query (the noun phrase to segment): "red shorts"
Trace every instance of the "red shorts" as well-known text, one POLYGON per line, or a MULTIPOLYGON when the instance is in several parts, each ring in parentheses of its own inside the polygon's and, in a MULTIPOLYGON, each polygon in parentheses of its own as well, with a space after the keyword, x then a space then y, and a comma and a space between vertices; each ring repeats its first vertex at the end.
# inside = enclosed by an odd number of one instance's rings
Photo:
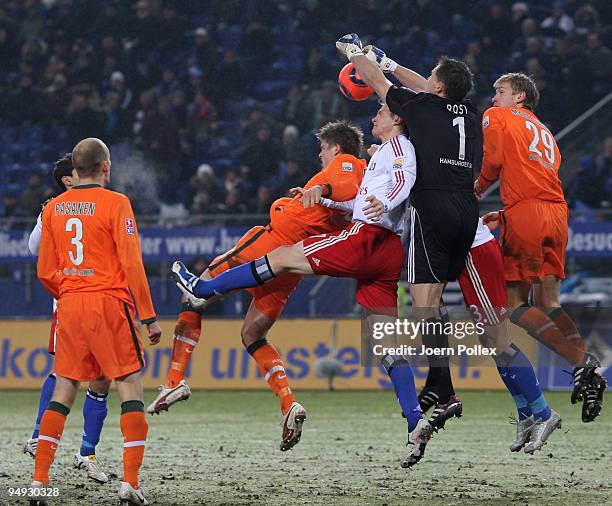
POLYGON ((487 242, 472 248, 466 257, 465 266, 458 279, 466 305, 476 323, 481 322, 485 325, 495 325, 507 318, 508 314, 507 304, 508 300, 504 276, 504 266, 502 252, 497 240, 493 238, 487 242))
POLYGON ((354 222, 341 231, 309 237, 303 241, 304 253, 316 275, 353 278, 358 281, 356 299, 360 305, 376 314, 397 315, 397 289, 404 258, 404 250, 399 236, 384 228, 360 222, 354 222))
POLYGON ((57 308, 53 313, 51 326, 50 331, 50 337, 48 347, 48 353, 54 355, 56 349, 57 327, 58 320, 57 317, 57 308))

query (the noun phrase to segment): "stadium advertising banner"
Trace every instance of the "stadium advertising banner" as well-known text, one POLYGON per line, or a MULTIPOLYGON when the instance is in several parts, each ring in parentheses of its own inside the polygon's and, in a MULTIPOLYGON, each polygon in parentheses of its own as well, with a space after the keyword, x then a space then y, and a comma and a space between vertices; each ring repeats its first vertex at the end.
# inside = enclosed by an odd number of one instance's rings
MULTIPOLYGON (((142 250, 145 261, 171 261, 181 257, 186 259, 202 256, 210 258, 229 250, 249 228, 242 226, 223 226, 214 225, 205 227, 145 228, 140 230, 142 250)), ((572 221, 570 225, 567 253, 568 257, 612 257, 612 222, 580 222, 572 221)), ((28 240, 29 232, 19 231, 0 232, 0 263, 32 261, 33 258, 28 249, 28 240)))
MULTIPOLYGON (((267 389, 267 385, 258 370, 255 362, 244 349, 240 340, 241 320, 209 320, 203 322, 202 336, 186 374, 186 381, 194 389, 267 389)), ((0 321, 0 389, 39 389, 44 378, 52 371, 52 359, 47 352, 50 321, 0 321)), ((267 336, 279 349, 285 362, 287 374, 294 389, 324 390, 328 388, 328 379, 317 374, 318 365, 330 355, 333 321, 322 319, 310 320, 295 319, 278 321, 267 336)), ((342 366, 333 384, 336 390, 378 390, 392 388, 388 377, 381 367, 362 367, 361 362, 360 339, 361 329, 359 320, 337 320, 336 335, 336 357, 342 366)), ((504 389, 492 360, 472 362, 467 356, 452 367, 455 385, 459 389, 504 389)), ((162 321, 162 342, 155 347, 145 345, 147 366, 143 373, 144 388, 154 388, 163 383, 170 362, 174 321, 162 321)), ((427 374, 427 365, 424 363, 414 369, 417 386, 421 386, 427 374)))

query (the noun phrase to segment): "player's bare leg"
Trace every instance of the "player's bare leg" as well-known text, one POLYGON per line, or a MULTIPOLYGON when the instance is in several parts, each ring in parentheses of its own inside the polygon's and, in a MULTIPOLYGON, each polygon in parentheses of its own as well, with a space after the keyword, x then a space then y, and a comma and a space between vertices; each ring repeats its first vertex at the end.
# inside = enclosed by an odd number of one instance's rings
POLYGON ((120 426, 124 439, 123 462, 123 475, 118 493, 122 505, 134 504, 145 505, 149 504, 145 497, 139 484, 139 471, 142 464, 148 431, 148 425, 144 415, 143 392, 142 383, 140 379, 140 372, 136 372, 115 380, 119 397, 121 401, 121 413, 120 426))
POLYGON ((289 450, 298 443, 301 437, 303 424, 307 416, 306 410, 296 401, 288 381, 281 356, 274 346, 268 342, 265 336, 275 321, 260 312, 252 301, 245 319, 241 332, 242 341, 246 349, 256 362, 261 373, 275 395, 279 398, 282 417, 282 433, 280 447, 281 451, 289 450))
POLYGON ((111 381, 103 377, 90 381, 83 408, 84 427, 83 430, 83 440, 81 448, 75 455, 73 459, 73 463, 76 468, 85 470, 89 478, 100 483, 106 483, 108 478, 95 451, 107 412, 106 403, 111 381))
MULTIPOLYGON (((453 417, 462 417, 462 402, 455 394, 450 372, 448 356, 428 355, 429 370, 428 379, 429 386, 423 389, 421 398, 437 396, 434 410, 428 421, 436 429, 443 428, 447 420, 453 417)), ((444 283, 421 283, 411 284, 410 291, 413 303, 413 316, 418 321, 423 320, 428 323, 442 322, 442 317, 439 308, 444 287, 444 283)), ((448 336, 430 329, 426 332, 422 332, 423 345, 430 349, 448 348, 448 336)))

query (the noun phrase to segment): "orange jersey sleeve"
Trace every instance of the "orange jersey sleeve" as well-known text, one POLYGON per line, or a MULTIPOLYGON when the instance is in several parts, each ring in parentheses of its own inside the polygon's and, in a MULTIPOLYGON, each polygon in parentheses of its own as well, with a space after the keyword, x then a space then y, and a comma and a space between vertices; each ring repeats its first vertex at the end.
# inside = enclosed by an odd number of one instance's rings
POLYGON ((552 133, 532 112, 524 108, 508 108, 492 107, 483 114, 483 127, 484 147, 482 177, 490 181, 496 179, 499 175, 501 197, 505 207, 510 207, 520 201, 528 199, 535 199, 553 202, 565 202, 561 181, 558 174, 561 161, 561 155, 552 133))
POLYGON ((155 316, 142 261, 138 233, 133 213, 128 199, 125 195, 107 190, 98 185, 76 186, 47 204, 43 213, 43 234, 37 272, 41 281, 57 299, 68 293, 102 291, 131 304, 135 301, 141 320, 146 322, 155 316))
MULTIPOLYGON (((271 210, 271 224, 274 230, 281 235, 296 242, 300 241, 310 236, 333 231, 343 228, 338 224, 347 224, 341 220, 336 219, 339 212, 317 205, 304 210, 299 195, 280 205, 276 201, 271 210)), ((324 186, 324 195, 333 200, 339 201, 350 200, 355 198, 363 177, 366 162, 351 155, 342 154, 335 157, 330 164, 312 177, 304 187, 308 189, 318 185, 324 186)))
POLYGON ((60 277, 59 274, 59 261, 52 232, 50 224, 50 211, 53 205, 53 199, 44 207, 42 215, 42 229, 39 253, 37 264, 37 275, 43 285, 47 290, 55 299, 59 298, 60 277))

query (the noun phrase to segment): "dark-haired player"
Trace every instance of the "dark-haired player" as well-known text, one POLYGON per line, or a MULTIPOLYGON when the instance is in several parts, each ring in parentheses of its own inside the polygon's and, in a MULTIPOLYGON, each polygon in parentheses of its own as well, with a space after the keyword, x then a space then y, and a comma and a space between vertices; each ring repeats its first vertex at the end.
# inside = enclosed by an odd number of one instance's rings
MULTIPOLYGON (((474 239, 479 217, 478 204, 473 192, 473 168, 480 168, 482 157, 482 135, 480 117, 472 103, 465 98, 472 88, 472 74, 464 62, 443 57, 438 62, 427 79, 387 58, 383 51, 371 46, 364 49, 357 34, 347 34, 337 41, 336 46, 353 64, 363 79, 388 105, 391 111, 403 119, 410 139, 415 148, 417 163, 417 178, 410 195, 410 223, 407 269, 415 317, 434 322, 440 318, 438 308, 445 283, 457 280, 474 239), (395 86, 384 76, 383 71, 390 72, 406 87, 395 86)), ((443 424, 446 419, 461 414, 462 406, 455 394, 451 380, 448 356, 428 355, 430 371, 427 383, 437 385, 437 405, 438 423, 443 424)), ((423 344, 430 348, 444 348, 448 346, 447 336, 436 331, 423 334, 423 344)), ((428 325, 428 328, 440 329, 441 325, 428 325)))
MULTIPOLYGON (((101 483, 107 482, 108 478, 96 456, 96 449, 107 413, 107 399, 110 382, 104 379, 97 379, 90 382, 83 406, 83 417, 84 421, 81 447, 74 457, 74 466, 85 470, 90 478, 101 483)), ((37 416, 33 433, 30 439, 25 442, 23 451, 34 457, 37 449, 40 423, 45 410, 54 392, 56 381, 56 375, 53 370, 42 385, 37 416)), ((72 153, 67 153, 55 162, 52 175, 55 182, 61 193, 69 190, 78 183, 78 176, 72 165, 72 153)), ((42 211, 38 216, 36 225, 30 234, 28 244, 30 252, 38 257, 40 247, 42 228, 42 211)), ((57 302, 54 298, 53 305, 53 313, 48 350, 51 355, 55 355, 56 343, 57 315, 57 302)))
MULTIPOLYGON (((347 122, 338 121, 329 123, 320 128, 317 135, 319 141, 322 170, 310 179, 303 188, 292 188, 295 197, 278 199, 271 205, 269 225, 253 227, 239 240, 234 248, 216 258, 202 275, 202 279, 214 278, 231 268, 254 260, 281 246, 296 244, 309 236, 341 230, 347 224, 341 213, 316 205, 323 196, 339 201, 352 200, 355 196, 363 177, 364 161, 359 159, 363 142, 363 133, 359 128, 347 122)), ((281 314, 290 296, 302 278, 300 274, 284 273, 272 282, 264 286, 249 289, 253 299, 245 318, 241 333, 242 341, 249 354, 253 357, 266 381, 279 400, 283 418, 280 450, 289 450, 299 441, 306 411, 296 400, 290 387, 281 356, 275 347, 267 341, 266 334, 281 314)), ((176 325, 170 370, 157 398, 147 407, 148 413, 157 413, 190 396, 190 390, 183 378, 191 354, 199 339, 201 328, 201 312, 185 302, 176 325)))

